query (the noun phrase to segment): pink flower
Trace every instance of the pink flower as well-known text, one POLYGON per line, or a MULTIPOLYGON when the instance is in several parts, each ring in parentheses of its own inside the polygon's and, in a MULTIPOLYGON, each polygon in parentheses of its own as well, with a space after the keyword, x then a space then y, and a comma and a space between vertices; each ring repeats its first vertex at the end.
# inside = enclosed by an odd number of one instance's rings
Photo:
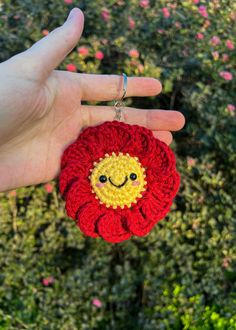
POLYGON ((218 51, 214 51, 213 53, 212 51, 212 55, 215 61, 219 59, 219 55, 218 51))
POLYGON ((130 29, 134 29, 136 24, 132 17, 129 17, 128 21, 129 19, 129 27, 130 29))
POLYGON ((45 36, 46 36, 50 33, 49 32, 47 29, 43 29, 45 30, 42 30, 42 34, 45 36))
POLYGON ((139 56, 139 52, 135 49, 131 49, 129 52, 129 56, 133 58, 138 58, 139 56))
POLYGON ((77 70, 76 66, 73 64, 71 63, 66 65, 66 70, 72 72, 76 72, 77 70))
POLYGON ((181 28, 181 23, 177 21, 174 23, 174 24, 176 28, 181 28))
POLYGON ((142 64, 138 64, 138 66, 137 67, 139 72, 142 73, 144 70, 144 66, 142 64))
POLYGON ((87 47, 83 46, 79 47, 77 49, 79 55, 86 56, 89 54, 89 49, 87 47))
POLYGON ((233 104, 228 104, 227 106, 227 110, 232 114, 233 114, 236 108, 233 104))
POLYGON ((124 1, 122 0, 118 0, 117 3, 118 6, 123 6, 124 5, 124 1))
POLYGON ((230 257, 226 257, 223 259, 222 266, 222 267, 227 268, 225 269, 229 268, 231 262, 231 258, 230 257))
POLYGON ((101 15, 102 19, 106 22, 109 21, 110 17, 110 13, 108 9, 107 8, 103 8, 105 9, 102 9, 101 15))
POLYGON ((232 11, 229 15, 230 19, 235 20, 236 20, 236 13, 232 11))
POLYGON ((232 80, 233 78, 233 76, 231 72, 227 71, 221 71, 219 74, 222 78, 228 81, 232 80))
POLYGON ((214 46, 218 45, 218 43, 219 45, 221 41, 219 37, 218 36, 214 36, 210 39, 210 43, 214 46))
POLYGON ((229 55, 224 53, 223 55, 222 53, 222 60, 223 62, 227 62, 229 59, 229 55))
POLYGON ((73 2, 73 0, 64 0, 64 3, 69 5, 70 4, 74 3, 73 2))
POLYGON ((193 0, 194 5, 195 4, 198 4, 199 2, 199 0, 193 0))
POLYGON ((99 299, 95 298, 92 300, 92 304, 98 308, 101 308, 102 307, 102 303, 99 299))
POLYGON ((231 50, 235 49, 234 48, 234 45, 232 41, 228 39, 225 44, 226 44, 226 47, 231 50))
POLYGON ((199 6, 198 10, 201 15, 201 16, 205 17, 209 17, 208 16, 207 10, 205 6, 201 5, 202 6, 199 6))
POLYGON ((157 32, 161 34, 165 33, 165 30, 163 29, 158 29, 157 32))
POLYGON ((104 38, 102 40, 101 38, 101 43, 105 45, 109 44, 108 43, 108 39, 104 38))
POLYGON ((162 12, 164 17, 167 18, 171 17, 170 16, 170 13, 168 8, 167 7, 163 7, 165 8, 162 8, 162 12))
POLYGON ((138 66, 138 64, 139 62, 135 60, 131 60, 130 63, 131 66, 136 66, 134 67, 138 66))
POLYGON ((48 183, 44 185, 44 188, 47 193, 52 193, 53 189, 53 185, 49 183, 48 183))
POLYGON ((104 55, 102 51, 97 51, 95 54, 95 58, 99 60, 102 60, 104 57, 104 55))
POLYGON ((197 32, 196 38, 200 40, 204 38, 204 34, 203 34, 199 32, 198 34, 197 32))
POLYGON ((192 167, 196 165, 196 159, 189 157, 187 157, 187 162, 188 166, 192 167))
POLYGON ((16 190, 13 190, 9 192, 8 195, 12 197, 15 197, 17 195, 16 190))
POLYGON ((47 286, 52 285, 55 281, 54 277, 51 276, 43 279, 42 278, 42 282, 43 286, 47 286))
POLYGON ((192 223, 192 227, 195 231, 199 226, 199 222, 197 219, 193 221, 192 223))
POLYGON ((140 7, 144 8, 148 8, 149 6, 149 0, 141 0, 139 3, 140 7))
POLYGON ((208 20, 205 20, 203 27, 206 28, 208 28, 211 24, 212 23, 208 20))

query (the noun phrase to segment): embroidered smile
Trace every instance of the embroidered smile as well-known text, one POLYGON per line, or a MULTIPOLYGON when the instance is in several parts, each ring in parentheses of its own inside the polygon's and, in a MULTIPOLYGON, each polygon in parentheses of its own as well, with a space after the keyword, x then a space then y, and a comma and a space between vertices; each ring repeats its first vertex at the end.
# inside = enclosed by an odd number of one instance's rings
POLYGON ((111 177, 109 177, 109 180, 112 185, 118 188, 120 188, 125 185, 128 180, 128 177, 126 176, 125 180, 122 184, 118 185, 114 184, 111 180, 111 177))

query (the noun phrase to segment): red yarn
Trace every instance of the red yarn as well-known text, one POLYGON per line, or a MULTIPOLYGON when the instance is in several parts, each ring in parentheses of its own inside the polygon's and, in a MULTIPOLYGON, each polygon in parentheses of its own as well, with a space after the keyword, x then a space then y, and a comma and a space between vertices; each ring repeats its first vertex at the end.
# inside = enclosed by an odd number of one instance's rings
POLYGON ((175 156, 171 149, 163 142, 154 137, 151 130, 137 125, 130 125, 123 122, 115 121, 110 122, 105 122, 99 126, 86 128, 79 136, 76 141, 66 148, 63 154, 61 161, 61 172, 59 178, 59 183, 60 191, 66 201, 66 208, 68 216, 76 220, 78 226, 84 234, 93 237, 101 237, 108 242, 117 243, 129 239, 132 235, 143 236, 150 232, 154 225, 166 215, 169 211, 173 200, 178 190, 180 182, 180 177, 176 169, 175 156), (119 153, 117 152, 127 153, 131 156, 138 157, 141 164, 146 170, 147 187, 141 198, 129 208, 126 205, 123 210, 119 205, 116 210, 99 203, 99 199, 95 199, 89 179, 90 171, 94 166, 94 161, 99 162, 99 158, 103 158, 106 153, 111 154, 112 152, 119 153))

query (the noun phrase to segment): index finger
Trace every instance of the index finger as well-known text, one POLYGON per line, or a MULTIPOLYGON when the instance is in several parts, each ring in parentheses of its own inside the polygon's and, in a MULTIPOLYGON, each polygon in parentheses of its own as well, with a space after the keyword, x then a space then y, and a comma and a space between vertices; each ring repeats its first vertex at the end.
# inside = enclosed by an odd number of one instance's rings
MULTIPOLYGON (((116 100, 121 98, 123 94, 123 79, 122 75, 95 74, 75 73, 68 72, 64 71, 56 71, 56 76, 64 82, 66 78, 70 83, 70 89, 72 85, 75 86, 75 90, 77 89, 82 92, 77 94, 81 97, 82 101, 107 101, 116 100)), ((131 77, 127 76, 127 91, 125 97, 138 96, 142 97, 147 96, 153 96, 157 95, 161 92, 162 88, 161 82, 157 79, 150 77, 131 77)))
MULTIPOLYGON (((87 100, 105 101, 107 100, 120 99, 123 94, 123 75, 101 75, 85 74, 81 74, 80 78, 82 83, 82 99, 87 100)), ((134 96, 154 96, 160 93, 162 89, 162 86, 159 80, 149 77, 127 77, 127 89, 125 97, 134 96)))

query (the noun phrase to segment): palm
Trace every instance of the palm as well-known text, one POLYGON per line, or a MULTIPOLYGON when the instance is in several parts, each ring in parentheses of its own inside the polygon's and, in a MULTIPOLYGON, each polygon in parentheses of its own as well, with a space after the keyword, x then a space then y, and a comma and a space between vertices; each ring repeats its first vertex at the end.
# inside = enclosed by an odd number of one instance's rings
MULTIPOLYGON (((73 84, 69 79, 62 79, 61 75, 57 75, 56 72, 45 83, 41 88, 32 84, 31 88, 28 86, 27 94, 32 97, 27 97, 28 115, 29 120, 22 120, 22 112, 24 108, 18 110, 14 117, 14 122, 18 124, 22 128, 5 147, 3 145, 3 151, 8 150, 8 157, 2 170, 4 180, 10 182, 13 187, 40 183, 50 180, 56 176, 59 170, 60 162, 60 157, 65 147, 76 138, 82 126, 82 120, 80 103, 78 100, 78 85, 76 89, 77 96, 75 100, 75 92, 73 84), (16 166, 16 158, 18 163, 16 166), (40 95, 40 100, 37 96, 40 95)), ((20 85, 25 86, 28 84, 23 81, 20 85)))
POLYGON ((47 109, 46 114, 39 123, 37 130, 35 145, 40 147, 30 154, 35 154, 36 156, 33 160, 32 168, 34 168, 40 164, 39 173, 32 172, 32 182, 37 183, 48 181, 56 177, 60 168, 60 159, 64 149, 73 141, 76 139, 83 125, 83 117, 81 114, 81 106, 80 91, 77 84, 74 83, 68 78, 67 73, 61 74, 55 72, 52 74, 56 77, 57 83, 57 87, 56 96, 52 105, 47 105, 47 109))
MULTIPOLYGON (((36 43, 25 57, 24 52, 15 58, 0 65, 8 72, 14 71, 17 66, 14 61, 21 61, 23 70, 19 74, 17 82, 19 92, 12 96, 13 82, 9 83, 9 97, 6 97, 4 108, 8 109, 9 115, 6 119, 4 133, 1 137, 0 152, 0 191, 27 185, 36 184, 48 181, 56 177, 60 169, 60 158, 66 146, 76 139, 80 132, 82 127, 86 126, 95 125, 114 118, 114 112, 111 107, 99 106, 89 106, 81 105, 81 101, 97 101, 112 100, 121 94, 120 77, 113 75, 96 75, 78 74, 61 71, 49 70, 59 64, 69 50, 75 46, 82 31, 82 26, 80 33, 74 36, 63 51, 58 44, 58 49, 51 48, 51 59, 48 54, 51 46, 56 42, 57 33, 64 43, 61 33, 69 33, 65 29, 76 29, 73 25, 82 23, 72 21, 63 26, 45 38, 36 43), (26 58, 34 58, 37 63, 42 62, 47 63, 46 69, 39 68, 33 63, 24 65, 26 58), (5 144, 5 137, 9 138, 5 144)), ((175 111, 153 110, 143 110, 124 108, 125 122, 146 126, 153 130, 154 135, 167 143, 172 141, 170 130, 178 130, 184 125, 183 115, 175 111)), ((128 81, 127 96, 147 96, 155 95, 160 92, 161 86, 157 80, 150 78, 136 78, 130 77, 128 81)), ((6 82, 4 88, 8 89, 6 82)))

